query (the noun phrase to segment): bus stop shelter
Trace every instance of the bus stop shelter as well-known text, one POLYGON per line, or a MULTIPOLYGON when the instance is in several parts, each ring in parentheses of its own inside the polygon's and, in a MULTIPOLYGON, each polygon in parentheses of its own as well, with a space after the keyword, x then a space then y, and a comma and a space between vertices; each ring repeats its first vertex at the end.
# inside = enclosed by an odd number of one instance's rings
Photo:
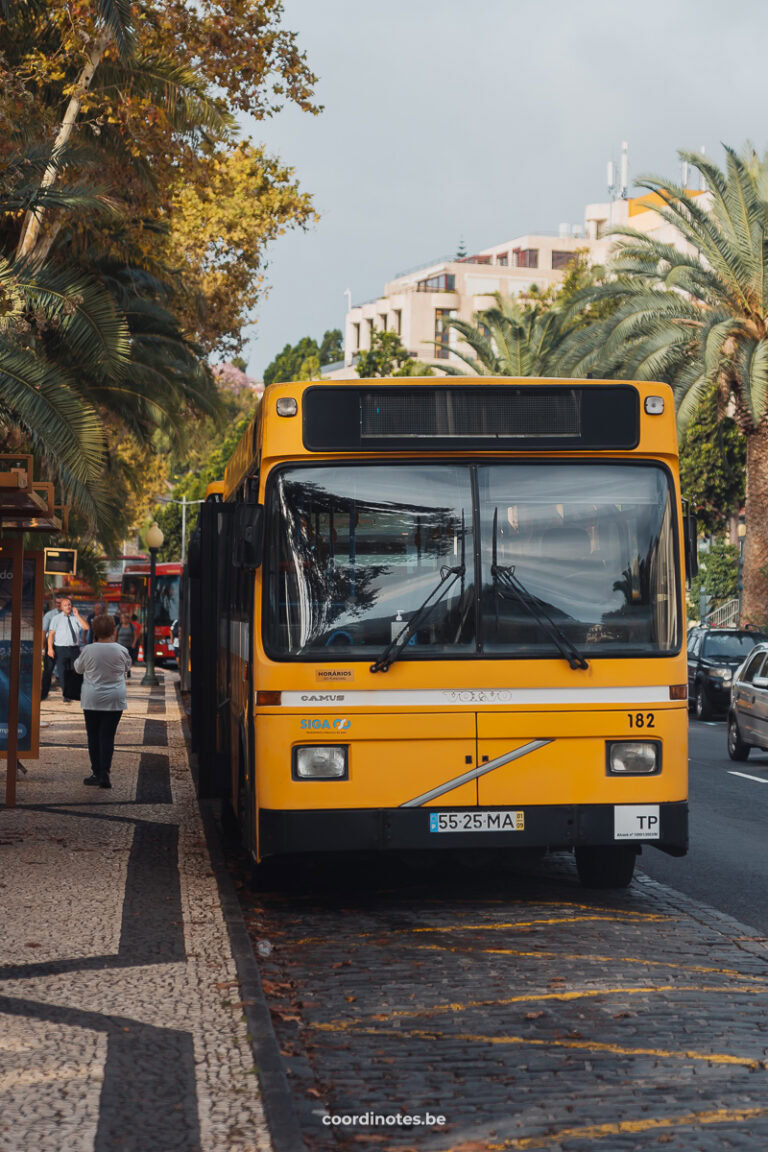
POLYGON ((20 749, 34 756, 38 755, 42 632, 42 557, 39 551, 24 551, 25 534, 60 532, 61 522, 55 503, 52 483, 34 481, 32 455, 0 455, 0 756, 6 759, 5 805, 15 807, 18 758, 20 749))

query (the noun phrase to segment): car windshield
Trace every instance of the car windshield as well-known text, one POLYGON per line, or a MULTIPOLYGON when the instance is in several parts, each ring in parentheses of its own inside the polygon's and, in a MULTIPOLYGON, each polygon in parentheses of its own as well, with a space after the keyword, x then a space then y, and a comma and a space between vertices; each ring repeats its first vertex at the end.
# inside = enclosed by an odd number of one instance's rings
POLYGON ((380 653, 405 626, 441 577, 442 567, 464 567, 464 572, 416 630, 398 659, 492 656, 564 658, 541 619, 543 610, 584 656, 669 653, 679 647, 680 614, 676 573, 673 504, 666 470, 654 465, 526 462, 510 464, 336 464, 281 468, 272 475, 268 490, 268 594, 265 600, 265 640, 274 658, 361 659, 380 653), (508 588, 501 571, 512 572, 524 588, 532 613, 508 588))
POLYGON ((755 645, 765 640, 766 637, 758 633, 724 633, 711 633, 705 637, 702 649, 702 656, 711 659, 733 659, 743 660, 755 645))

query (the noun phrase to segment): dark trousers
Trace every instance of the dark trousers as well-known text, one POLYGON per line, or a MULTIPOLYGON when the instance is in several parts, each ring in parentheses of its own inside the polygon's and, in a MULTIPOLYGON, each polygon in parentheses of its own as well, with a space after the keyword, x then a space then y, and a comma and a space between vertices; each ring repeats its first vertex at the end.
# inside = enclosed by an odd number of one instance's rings
POLYGON ((54 668, 55 660, 49 656, 47 650, 44 655, 42 680, 41 691, 41 699, 45 700, 50 692, 51 682, 54 668))
POLYGON ((62 694, 65 695, 65 674, 67 670, 71 668, 80 651, 79 646, 68 646, 54 645, 56 674, 60 685, 62 689, 62 694))
POLYGON ((116 730, 122 715, 122 711, 115 711, 84 709, 84 714, 87 732, 90 761, 93 775, 100 779, 109 778, 114 748, 116 730))

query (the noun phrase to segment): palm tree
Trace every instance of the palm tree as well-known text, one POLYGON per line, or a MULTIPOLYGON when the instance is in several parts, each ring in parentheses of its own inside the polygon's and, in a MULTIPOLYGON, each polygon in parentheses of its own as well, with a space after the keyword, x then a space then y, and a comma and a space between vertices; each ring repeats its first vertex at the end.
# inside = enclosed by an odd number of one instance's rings
MULTIPOLYGON (((233 118, 208 96, 205 83, 188 64, 157 55, 147 55, 138 51, 130 0, 97 0, 95 7, 95 34, 77 60, 62 60, 66 74, 61 87, 65 105, 40 183, 41 192, 50 191, 59 179, 62 168, 62 159, 70 148, 83 104, 89 90, 96 87, 101 94, 130 92, 134 96, 151 97, 163 108, 173 129, 191 134, 211 129, 221 132, 234 124, 233 118)), ((45 4, 40 0, 0 0, 0 16, 11 33, 8 43, 18 47, 45 34, 45 4)), ((33 209, 27 209, 19 235, 16 254, 19 259, 40 262, 46 258, 62 222, 57 221, 45 230, 42 225, 52 203, 40 200, 33 209)), ((106 125, 99 132, 102 148, 120 154, 146 178, 151 178, 142 162, 129 152, 120 134, 106 125)), ((54 92, 49 91, 49 100, 55 101, 54 92)))
MULTIPOLYGON (((63 497, 71 501, 93 527, 98 517, 100 503, 99 480, 104 460, 104 442, 100 416, 80 387, 80 374, 84 367, 118 378, 124 373, 130 356, 129 326, 97 281, 77 268, 33 267, 26 261, 0 255, 0 441, 17 451, 24 444, 40 458, 46 471, 59 479, 63 497)), ((0 218, 12 219, 19 210, 53 205, 93 212, 105 208, 99 197, 72 187, 42 188, 32 173, 31 184, 18 176, 35 167, 34 159, 15 156, 6 167, 0 193, 0 218)))
MULTIPOLYGON (((495 306, 483 312, 474 324, 457 318, 448 320, 448 325, 460 334, 471 354, 455 348, 451 351, 478 375, 520 377, 557 375, 564 345, 575 321, 565 310, 536 303, 523 308, 515 299, 496 292, 495 306)), ((435 366, 448 375, 465 375, 454 366, 441 362, 435 366)))
POLYGON ((725 171, 697 153, 680 152, 681 158, 703 175, 708 193, 706 199, 662 178, 649 177, 637 182, 659 196, 658 215, 675 228, 683 243, 678 247, 625 227, 612 230, 624 239, 609 268, 613 279, 585 291, 575 307, 612 300, 616 309, 609 317, 572 334, 564 367, 574 373, 664 380, 672 385, 683 427, 711 385, 718 387, 723 415, 728 407, 747 440, 746 467, 747 480, 744 567, 743 618, 763 625, 768 615, 768 515, 768 337, 768 157, 759 158, 754 151, 742 156, 727 147, 725 171))

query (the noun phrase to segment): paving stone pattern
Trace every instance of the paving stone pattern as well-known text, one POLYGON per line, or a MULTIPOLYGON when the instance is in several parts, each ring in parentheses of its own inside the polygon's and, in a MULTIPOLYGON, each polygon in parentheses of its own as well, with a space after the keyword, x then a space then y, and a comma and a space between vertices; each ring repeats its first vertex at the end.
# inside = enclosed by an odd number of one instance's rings
POLYGON ((579 887, 570 857, 562 856, 517 871, 475 870, 442 864, 433 879, 393 866, 305 865, 260 897, 243 890, 242 900, 308 1147, 318 1151, 373 1147, 430 1152, 531 1149, 616 1152, 661 1147, 692 1150, 768 1149, 768 950, 750 930, 641 876, 625 894, 589 893, 579 887), (445 1127, 328 1126, 322 1118, 367 1114, 446 1116, 445 1127))
POLYGON ((83 717, 77 705, 64 705, 57 691, 44 703, 41 759, 27 762, 28 774, 18 783, 18 809, 0 811, 0 1152, 272 1152, 227 931, 190 777, 177 697, 169 677, 151 693, 133 678, 128 685, 129 708, 118 727, 112 792, 82 787, 88 764, 83 717))

